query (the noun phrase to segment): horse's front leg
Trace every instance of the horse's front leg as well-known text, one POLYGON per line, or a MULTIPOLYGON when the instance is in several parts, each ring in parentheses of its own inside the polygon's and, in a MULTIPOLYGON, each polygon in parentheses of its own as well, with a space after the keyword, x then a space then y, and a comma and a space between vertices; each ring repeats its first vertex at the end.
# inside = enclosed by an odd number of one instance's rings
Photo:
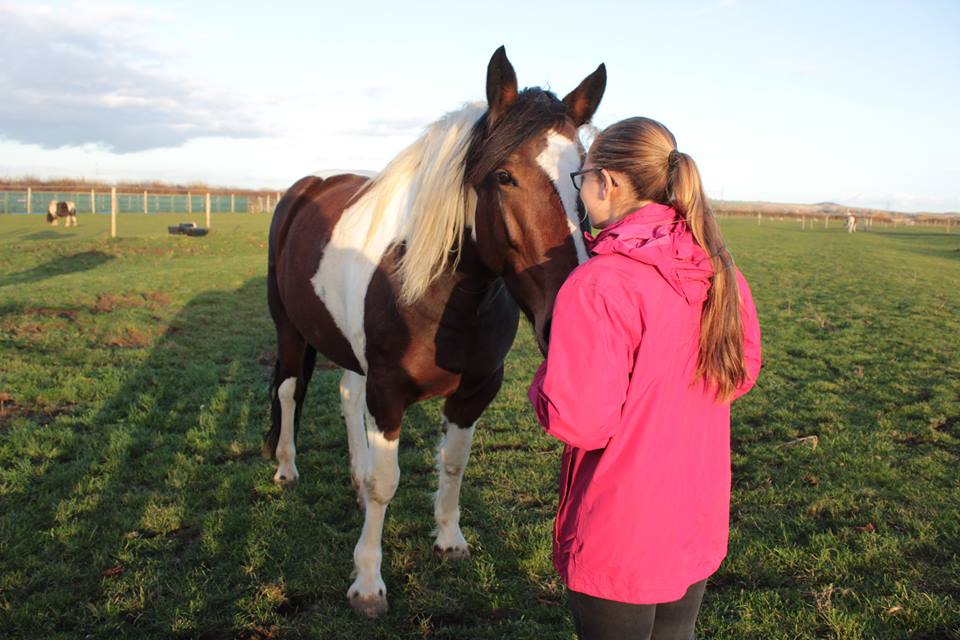
POLYGON ((473 423, 465 427, 452 422, 444 414, 442 429, 444 434, 439 447, 437 457, 438 489, 435 497, 434 514, 436 524, 434 550, 444 557, 451 559, 462 559, 470 556, 469 546, 463 535, 459 525, 460 517, 459 501, 463 475, 468 460, 475 428, 473 423))
POLYGON ((463 476, 469 457, 476 421, 498 392, 503 380, 503 370, 502 366, 485 378, 463 378, 459 387, 446 401, 443 413, 443 435, 437 454, 438 491, 435 498, 434 513, 436 524, 436 535, 434 549, 445 558, 460 559, 470 557, 469 547, 460 528, 460 513, 459 502, 463 476))
POLYGON ((350 458, 351 477, 359 506, 364 508, 364 501, 362 496, 363 486, 363 480, 367 463, 367 436, 364 428, 365 386, 365 376, 359 374, 349 370, 345 370, 341 378, 339 388, 341 399, 341 408, 347 429, 350 458))
POLYGON ((388 611, 387 589, 381 575, 382 551, 382 534, 387 507, 398 487, 400 474, 398 456, 401 411, 393 421, 381 417, 379 422, 388 426, 382 431, 368 407, 365 411, 365 421, 368 446, 361 495, 364 505, 364 522, 362 532, 354 550, 355 578, 347 593, 349 604, 353 610, 369 617, 379 617, 388 611))

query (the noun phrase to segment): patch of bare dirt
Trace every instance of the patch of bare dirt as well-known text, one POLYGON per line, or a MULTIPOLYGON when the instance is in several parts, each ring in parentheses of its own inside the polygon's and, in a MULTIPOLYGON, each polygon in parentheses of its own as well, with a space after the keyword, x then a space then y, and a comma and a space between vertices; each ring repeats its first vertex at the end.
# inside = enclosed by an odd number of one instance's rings
POLYGON ((103 336, 102 343, 108 346, 123 348, 141 348, 149 346, 153 343, 153 338, 151 334, 134 327, 127 327, 121 330, 111 331, 103 336))
POLYGON ((139 294, 121 294, 117 295, 109 294, 98 294, 96 302, 92 310, 96 313, 108 313, 118 309, 133 308, 144 306, 145 302, 145 298, 139 294))
POLYGON ((50 408, 46 407, 42 408, 28 407, 19 404, 11 394, 4 392, 0 392, 0 431, 5 431, 13 419, 17 417, 24 417, 34 421, 39 427, 53 422, 58 416, 70 414, 73 410, 73 406, 56 407, 50 408))

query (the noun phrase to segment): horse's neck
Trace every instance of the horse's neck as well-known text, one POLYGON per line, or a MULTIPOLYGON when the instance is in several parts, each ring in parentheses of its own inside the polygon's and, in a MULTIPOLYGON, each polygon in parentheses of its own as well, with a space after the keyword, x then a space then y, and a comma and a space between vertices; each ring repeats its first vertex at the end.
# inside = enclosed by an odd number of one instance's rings
POLYGON ((499 278, 499 274, 494 273, 485 266, 480 256, 479 250, 475 242, 470 236, 470 230, 466 228, 461 242, 460 257, 454 277, 460 288, 472 287, 485 290, 492 286, 499 278))
POLYGON ((439 318, 450 304, 456 305, 460 312, 468 315, 480 309, 483 304, 496 290, 500 281, 499 275, 492 272, 482 263, 475 243, 466 233, 461 244, 460 255, 456 269, 450 270, 437 278, 430 286, 424 296, 414 304, 426 315, 439 318))

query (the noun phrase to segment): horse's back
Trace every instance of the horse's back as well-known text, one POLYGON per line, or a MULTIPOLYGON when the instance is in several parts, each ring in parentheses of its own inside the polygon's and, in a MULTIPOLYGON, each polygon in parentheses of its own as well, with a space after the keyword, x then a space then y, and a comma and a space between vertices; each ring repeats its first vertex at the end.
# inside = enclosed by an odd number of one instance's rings
POLYGON ((284 195, 278 203, 273 216, 269 236, 269 265, 274 268, 278 256, 285 250, 291 230, 295 230, 294 237, 308 238, 315 249, 321 251, 348 202, 370 178, 353 174, 341 174, 325 178, 310 175, 296 182, 284 195))

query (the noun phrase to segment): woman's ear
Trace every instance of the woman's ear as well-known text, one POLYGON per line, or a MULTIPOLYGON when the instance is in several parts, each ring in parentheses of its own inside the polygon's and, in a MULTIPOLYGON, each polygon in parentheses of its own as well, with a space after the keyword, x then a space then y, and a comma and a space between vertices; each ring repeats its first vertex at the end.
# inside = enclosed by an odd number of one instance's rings
POLYGON ((598 198, 601 200, 608 200, 610 192, 615 183, 613 181, 612 177, 608 171, 604 169, 599 172, 599 183, 598 198))

